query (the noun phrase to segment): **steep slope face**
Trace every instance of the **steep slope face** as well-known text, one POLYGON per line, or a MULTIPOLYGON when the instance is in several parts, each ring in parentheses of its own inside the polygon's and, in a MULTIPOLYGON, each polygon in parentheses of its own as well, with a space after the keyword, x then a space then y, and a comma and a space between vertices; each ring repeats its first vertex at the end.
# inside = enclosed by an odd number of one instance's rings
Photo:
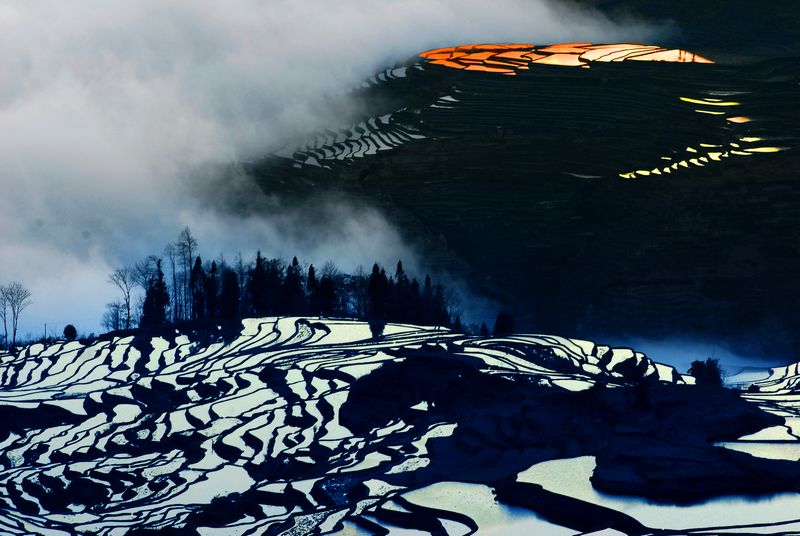
POLYGON ((744 66, 639 61, 589 62, 573 67, 538 63, 528 56, 584 58, 598 50, 581 44, 575 53, 547 52, 552 46, 501 51, 495 48, 467 53, 455 47, 380 74, 364 90, 364 116, 349 128, 323 132, 288 158, 269 158, 249 169, 266 190, 302 193, 330 188, 381 207, 409 236, 421 237, 423 256, 435 268, 466 278, 472 288, 518 309, 518 318, 526 330, 576 334, 590 338, 639 336, 707 339, 751 355, 787 355, 800 341, 793 324, 800 290, 792 281, 800 268, 800 190, 797 186, 799 124, 800 71, 795 60, 775 60, 744 66), (515 76, 466 68, 514 69, 515 76), (520 53, 524 62, 503 55, 520 53), (457 63, 463 70, 436 62, 457 63))
POLYGON ((649 477, 644 468, 681 460, 687 473, 699 463, 720 482, 682 494, 653 477, 653 488, 641 494, 680 501, 736 491, 792 490, 796 469, 712 447, 707 441, 733 439, 783 422, 725 392, 710 394, 686 384, 686 378, 636 352, 551 336, 519 336, 497 339, 467 337, 439 329, 389 324, 383 339, 372 339, 367 325, 355 321, 271 318, 246 320, 240 337, 201 344, 175 332, 156 337, 116 337, 84 345, 77 342, 30 346, 18 355, 0 355, 0 502, 0 530, 5 534, 119 534, 148 529, 183 534, 301 534, 345 531, 359 527, 368 533, 383 533, 383 526, 399 526, 443 534, 448 521, 470 533, 485 522, 452 509, 431 507, 408 492, 441 482, 459 481, 494 487, 507 503, 530 506, 525 496, 544 500, 537 514, 559 525, 575 528, 557 515, 566 506, 586 512, 578 528, 617 528, 632 534, 647 532, 642 524, 622 514, 515 481, 514 475, 538 462, 566 456, 596 455, 601 473, 596 485, 637 491, 649 477), (648 461, 620 459, 616 454, 649 448, 653 443, 661 446, 648 461), (736 481, 721 476, 735 469, 736 481))

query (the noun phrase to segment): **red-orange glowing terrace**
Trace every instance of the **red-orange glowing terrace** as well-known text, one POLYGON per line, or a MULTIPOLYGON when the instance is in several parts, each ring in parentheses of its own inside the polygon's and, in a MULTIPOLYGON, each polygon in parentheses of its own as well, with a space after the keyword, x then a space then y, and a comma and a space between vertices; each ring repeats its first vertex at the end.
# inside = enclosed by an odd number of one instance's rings
POLYGON ((691 63, 715 63, 709 59, 681 49, 667 49, 653 45, 631 44, 612 44, 571 43, 537 47, 531 44, 474 44, 430 50, 419 54, 431 63, 448 67, 473 71, 481 71, 514 76, 518 70, 527 70, 531 63, 586 68, 593 62, 645 61, 691 63))

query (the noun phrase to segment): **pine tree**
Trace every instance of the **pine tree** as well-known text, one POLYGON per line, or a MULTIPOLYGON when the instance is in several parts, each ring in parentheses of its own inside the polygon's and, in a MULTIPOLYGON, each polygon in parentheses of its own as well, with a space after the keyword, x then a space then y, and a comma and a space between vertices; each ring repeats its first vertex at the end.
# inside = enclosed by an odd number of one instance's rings
POLYGON ((203 269, 201 258, 197 256, 190 275, 190 288, 192 299, 192 306, 193 318, 196 320, 204 319, 206 315, 205 290, 205 283, 206 275, 203 269))
POLYGON ((314 266, 312 263, 309 267, 306 280, 307 308, 307 312, 312 315, 320 315, 319 298, 319 289, 314 266))
POLYGON ((448 311, 447 300, 445 296, 444 289, 441 284, 437 284, 433 297, 432 308, 432 324, 438 326, 450 326, 450 316, 448 311))
POLYGON ((420 315, 418 322, 424 325, 431 325, 434 320, 434 316, 433 312, 434 308, 434 297, 430 275, 426 275, 421 297, 421 308, 420 315))
POLYGON ((408 323, 412 323, 415 319, 412 289, 411 284, 403 268, 402 262, 398 261, 394 278, 395 282, 390 315, 393 321, 408 323))
POLYGON ((156 272, 147 286, 140 325, 144 328, 157 328, 162 326, 166 323, 167 313, 167 308, 169 304, 169 295, 161 266, 161 260, 159 259, 156 265, 156 272))
POLYGON ((387 321, 387 299, 389 284, 384 270, 379 267, 377 263, 373 267, 372 272, 369 278, 367 292, 367 317, 373 336, 377 337, 381 336, 387 321))
POLYGON ((334 314, 337 312, 336 308, 337 292, 336 285, 332 276, 328 274, 324 274, 320 281, 317 296, 318 305, 320 314, 324 316, 329 316, 334 314))
POLYGON ((281 291, 284 281, 283 273, 284 271, 284 265, 282 261, 273 258, 266 261, 265 301, 267 314, 279 314, 281 291))
POLYGON ((291 264, 287 268, 281 291, 280 310, 280 314, 294 315, 298 315, 303 313, 304 298, 303 279, 298 259, 294 257, 291 264))
POLYGON ((222 274, 222 281, 220 299, 220 308, 221 318, 226 319, 233 319, 238 317, 239 313, 239 307, 240 299, 238 278, 235 271, 225 267, 222 274))
POLYGON ((420 286, 417 279, 413 279, 410 286, 409 293, 409 299, 410 303, 409 312, 409 317, 406 321, 413 324, 422 324, 422 300, 420 292, 420 286))
POLYGON ((214 321, 217 317, 218 307, 218 278, 217 265, 215 261, 212 261, 211 266, 205 281, 206 318, 214 321))
POLYGON ((247 286, 252 312, 258 316, 263 316, 267 314, 266 293, 266 285, 267 275, 266 260, 262 256, 260 251, 258 251, 256 257, 254 265, 250 271, 247 286))

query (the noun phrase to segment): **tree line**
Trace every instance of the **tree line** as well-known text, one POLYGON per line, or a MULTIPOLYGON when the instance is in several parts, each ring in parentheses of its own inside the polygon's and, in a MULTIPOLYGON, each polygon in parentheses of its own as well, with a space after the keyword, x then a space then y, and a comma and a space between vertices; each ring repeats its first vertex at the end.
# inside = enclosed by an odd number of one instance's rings
POLYGON ((163 256, 151 255, 132 265, 115 268, 108 280, 120 290, 120 299, 107 305, 101 324, 108 330, 119 330, 137 327, 149 329, 187 321, 220 321, 240 319, 249 316, 324 316, 356 318, 369 321, 374 335, 380 335, 387 322, 448 326, 460 324, 454 305, 443 285, 432 281, 428 275, 420 281, 407 275, 400 260, 391 274, 376 263, 368 273, 360 268, 351 274, 341 272, 332 262, 328 262, 318 270, 313 264, 304 265, 295 257, 289 262, 274 258, 266 258, 259 251, 251 261, 245 261, 239 253, 231 263, 222 258, 204 261, 199 254, 198 243, 187 226, 174 242, 166 246, 163 256))

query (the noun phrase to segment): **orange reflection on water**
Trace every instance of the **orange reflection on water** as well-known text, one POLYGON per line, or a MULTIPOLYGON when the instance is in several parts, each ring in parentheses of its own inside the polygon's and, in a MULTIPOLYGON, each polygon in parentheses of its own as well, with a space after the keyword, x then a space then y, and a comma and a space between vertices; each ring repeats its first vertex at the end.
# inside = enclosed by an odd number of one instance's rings
POLYGON ((520 69, 527 69, 530 63, 575 67, 586 67, 592 62, 649 61, 688 63, 714 63, 711 60, 681 49, 666 49, 657 46, 630 43, 595 45, 588 43, 570 43, 536 47, 530 44, 473 44, 442 48, 427 51, 419 54, 432 63, 453 68, 491 72, 513 75, 520 69))

